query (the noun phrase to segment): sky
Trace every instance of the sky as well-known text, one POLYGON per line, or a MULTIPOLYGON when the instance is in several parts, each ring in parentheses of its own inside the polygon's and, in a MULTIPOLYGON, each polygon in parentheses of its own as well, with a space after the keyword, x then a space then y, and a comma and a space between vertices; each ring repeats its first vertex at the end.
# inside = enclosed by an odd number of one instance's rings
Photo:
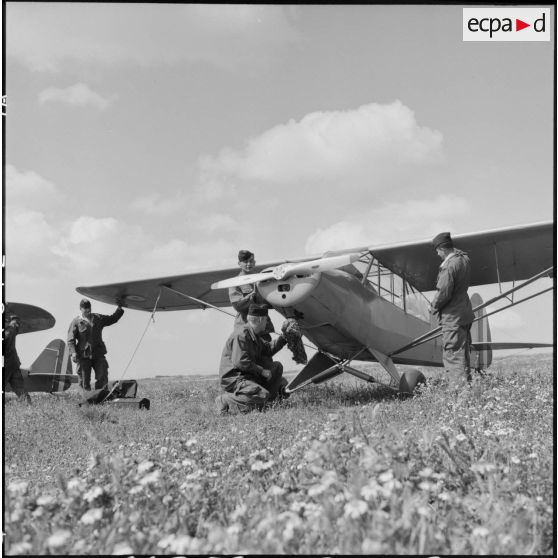
MULTIPOLYGON (((4 237, 6 256, 4 300, 34 304, 51 312, 57 320, 53 329, 18 336, 17 345, 23 365, 28 366, 52 338, 66 339, 69 323, 79 310, 77 287, 236 266, 238 249, 252 249, 259 263, 319 254, 328 250, 428 238, 445 229, 457 234, 553 219, 554 28, 549 42, 463 42, 460 5, 241 5, 46 3, 7 2, 5 16, 5 192, 4 237)), ((181 374, 215 374, 233 319, 213 310, 150 314, 128 309, 118 323, 104 330, 111 380, 181 374)), ((553 341, 553 301, 550 293, 496 315, 491 322, 494 341, 553 341)), ((298 370, 287 349, 277 355, 287 369, 298 370)), ((115 308, 92 300, 92 312, 111 314, 115 308)), ((496 286, 479 290, 486 298, 498 291, 496 286)), ((282 317, 271 312, 277 331, 282 317)))

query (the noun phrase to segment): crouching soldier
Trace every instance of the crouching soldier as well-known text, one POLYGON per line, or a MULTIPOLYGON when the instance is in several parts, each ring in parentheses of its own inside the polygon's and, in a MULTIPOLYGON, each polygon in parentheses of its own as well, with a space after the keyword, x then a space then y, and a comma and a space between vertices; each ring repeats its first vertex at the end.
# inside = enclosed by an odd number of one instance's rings
POLYGON ((263 408, 264 404, 275 400, 278 396, 283 395, 287 381, 283 377, 283 367, 281 363, 272 360, 272 356, 285 346, 286 340, 282 335, 268 342, 262 339, 268 319, 268 313, 266 308, 258 305, 251 305, 248 310, 246 323, 242 326, 236 326, 227 341, 222 353, 219 373, 221 386, 225 392, 215 398, 216 412, 224 414, 229 411, 244 412, 263 408))

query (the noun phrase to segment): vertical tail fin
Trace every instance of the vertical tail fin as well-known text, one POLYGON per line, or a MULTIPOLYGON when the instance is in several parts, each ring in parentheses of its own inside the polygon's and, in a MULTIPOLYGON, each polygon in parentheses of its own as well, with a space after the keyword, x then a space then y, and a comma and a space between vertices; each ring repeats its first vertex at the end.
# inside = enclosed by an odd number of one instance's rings
MULTIPOLYGON (((482 318, 472 324, 471 333, 471 339, 473 344, 477 342, 482 343, 491 342, 491 336, 488 318, 482 318)), ((478 370, 482 370, 488 368, 492 362, 492 348, 480 349, 473 349, 471 351, 471 368, 478 370)), ((481 296, 477 293, 474 293, 471 298, 471 303, 474 308, 483 303, 481 296)), ((475 317, 486 316, 486 310, 482 309, 475 313, 475 317)))
POLYGON ((52 376, 51 384, 49 391, 53 392, 58 391, 63 391, 75 382, 76 377, 72 376, 73 372, 68 350, 63 340, 59 339, 55 339, 49 343, 32 364, 29 369, 29 373, 32 377, 33 374, 46 374, 52 376))

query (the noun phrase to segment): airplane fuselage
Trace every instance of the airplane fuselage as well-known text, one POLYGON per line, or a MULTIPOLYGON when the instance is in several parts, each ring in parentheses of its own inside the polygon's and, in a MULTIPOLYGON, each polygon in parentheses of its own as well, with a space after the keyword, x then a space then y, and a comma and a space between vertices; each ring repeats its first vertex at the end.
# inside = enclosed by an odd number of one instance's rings
MULTIPOLYGON (((372 348, 386 355, 430 330, 432 326, 428 321, 415 317, 396 305, 378 295, 373 288, 343 270, 334 270, 305 276, 294 276, 281 281, 262 282, 258 284, 258 291, 276 310, 286 317, 296 317, 304 335, 321 350, 343 359, 353 359, 357 353, 356 360, 371 361, 377 360, 370 351, 361 349, 372 348)), ((394 357, 394 363, 434 366, 442 366, 441 342, 439 338, 394 357)))

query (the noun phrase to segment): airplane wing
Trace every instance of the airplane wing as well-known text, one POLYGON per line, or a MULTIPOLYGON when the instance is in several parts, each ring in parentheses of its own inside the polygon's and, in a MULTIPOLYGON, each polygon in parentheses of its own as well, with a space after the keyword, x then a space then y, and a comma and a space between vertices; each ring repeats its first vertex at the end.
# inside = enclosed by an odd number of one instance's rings
POLYGON ((43 309, 33 305, 21 303, 9 302, 6 306, 4 314, 5 316, 9 313, 13 313, 20 317, 20 325, 18 335, 20 334, 44 330, 52 328, 55 324, 55 319, 50 313, 43 309))
MULTIPOLYGON (((227 289, 211 290, 211 284, 238 275, 239 271, 238 267, 210 270, 179 275, 87 287, 77 287, 77 291, 83 295, 108 304, 116 304, 121 300, 124 307, 151 312, 157 303, 157 311, 166 311, 201 309, 207 308, 204 303, 218 307, 231 307, 227 289)), ((277 264, 272 264, 257 265, 254 269, 256 273, 268 266, 277 264)))
MULTIPOLYGON (((517 280, 527 279, 553 265, 554 245, 553 222, 545 222, 452 236, 455 246, 469 254, 472 266, 471 286, 517 280)), ((216 307, 231 306, 226 288, 211 290, 211 285, 238 275, 238 267, 199 271, 180 275, 77 288, 80 294, 115 306, 121 300, 124 307, 151 312, 157 303, 158 311, 188 310, 205 308, 209 305, 216 307)), ((369 252, 387 268, 406 279, 412 286, 421 291, 434 290, 440 261, 429 240, 363 247, 329 252, 324 256, 331 257, 337 255, 362 252, 369 252)), ((277 266, 286 261, 279 261, 256 266, 253 273, 257 273, 268 267, 277 266)), ((321 256, 308 256, 304 258, 291 259, 287 262, 304 262, 321 256)))
MULTIPOLYGON (((554 249, 554 222, 549 222, 538 223, 457 235, 452 235, 455 247, 467 253, 471 261, 471 286, 527 279, 545 270, 553 265, 554 249)), ((331 252, 328 255, 367 250, 384 266, 403 278, 419 291, 429 291, 434 290, 438 272, 441 261, 434 250, 430 239, 420 241, 408 242, 331 252)))

